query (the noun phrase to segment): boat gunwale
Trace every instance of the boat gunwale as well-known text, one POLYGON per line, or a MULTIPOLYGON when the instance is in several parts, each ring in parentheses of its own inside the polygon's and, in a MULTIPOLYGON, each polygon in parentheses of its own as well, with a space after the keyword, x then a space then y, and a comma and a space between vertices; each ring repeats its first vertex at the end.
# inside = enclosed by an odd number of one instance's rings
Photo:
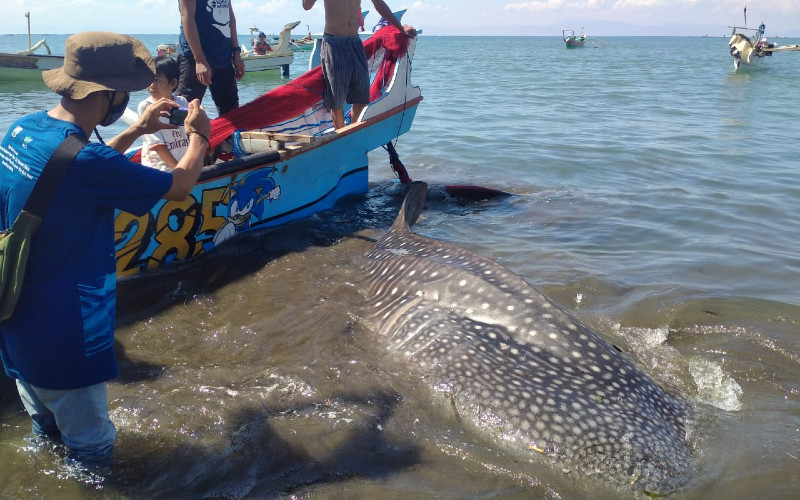
POLYGON ((9 56, 19 58, 31 58, 54 59, 59 59, 64 60, 64 55, 47 54, 36 54, 34 53, 30 54, 18 53, 0 52, 0 56, 9 56))
MULTIPOLYGON (((319 136, 310 136, 312 141, 297 148, 273 150, 281 154, 278 158, 255 165, 233 170, 226 168, 226 164, 245 160, 249 157, 239 158, 226 162, 204 167, 197 184, 199 185, 203 183, 252 171, 289 160, 357 132, 363 129, 377 124, 395 115, 417 106, 424 99, 421 95, 383 112, 378 115, 367 120, 351 124, 335 132, 319 136)), ((269 151, 262 153, 255 153, 254 155, 269 153, 269 151)))

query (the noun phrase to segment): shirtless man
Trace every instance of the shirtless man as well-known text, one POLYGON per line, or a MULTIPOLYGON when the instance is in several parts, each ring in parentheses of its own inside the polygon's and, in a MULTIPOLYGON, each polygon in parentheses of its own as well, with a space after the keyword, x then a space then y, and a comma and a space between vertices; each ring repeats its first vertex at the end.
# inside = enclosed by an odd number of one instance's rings
MULTIPOLYGON (((325 26, 321 52, 321 64, 325 82, 324 103, 331 111, 335 128, 339 129, 345 126, 343 107, 345 101, 352 104, 352 120, 357 120, 369 100, 369 71, 362 41, 358 35, 361 6, 360 0, 324 0, 325 16, 325 26)), ((407 37, 412 38, 416 37, 416 31, 413 27, 401 24, 383 0, 372 0, 374 7, 380 15, 407 37)), ((303 8, 308 11, 315 5, 316 0, 303 0, 303 8)))

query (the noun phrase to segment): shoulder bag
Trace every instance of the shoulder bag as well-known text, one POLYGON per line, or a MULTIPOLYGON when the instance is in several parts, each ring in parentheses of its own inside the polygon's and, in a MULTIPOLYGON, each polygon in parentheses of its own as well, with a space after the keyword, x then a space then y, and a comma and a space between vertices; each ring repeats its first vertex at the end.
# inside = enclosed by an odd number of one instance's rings
POLYGON ((0 321, 8 319, 13 313, 19 299, 29 253, 32 235, 40 224, 42 216, 49 205, 64 175, 78 153, 88 141, 78 134, 71 134, 60 144, 46 164, 26 204, 15 220, 11 228, 0 232, 0 321))

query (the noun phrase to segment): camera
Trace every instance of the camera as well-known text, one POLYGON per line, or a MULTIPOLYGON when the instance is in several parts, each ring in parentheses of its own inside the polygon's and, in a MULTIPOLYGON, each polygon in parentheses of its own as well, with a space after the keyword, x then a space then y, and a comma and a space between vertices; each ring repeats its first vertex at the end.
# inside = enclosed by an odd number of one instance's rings
POLYGON ((169 123, 175 125, 183 125, 188 113, 188 109, 180 107, 181 108, 171 108, 169 118, 169 123))

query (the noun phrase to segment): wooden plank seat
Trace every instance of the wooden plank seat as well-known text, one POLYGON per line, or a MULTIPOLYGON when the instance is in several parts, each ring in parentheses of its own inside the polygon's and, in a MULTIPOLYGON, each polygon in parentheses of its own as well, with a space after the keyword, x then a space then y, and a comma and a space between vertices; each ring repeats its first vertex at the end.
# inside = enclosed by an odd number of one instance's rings
POLYGON ((240 144, 243 150, 249 153, 257 153, 269 150, 276 150, 293 151, 301 149, 306 145, 310 144, 317 139, 315 136, 303 134, 290 134, 270 132, 254 131, 246 131, 240 133, 240 144))

